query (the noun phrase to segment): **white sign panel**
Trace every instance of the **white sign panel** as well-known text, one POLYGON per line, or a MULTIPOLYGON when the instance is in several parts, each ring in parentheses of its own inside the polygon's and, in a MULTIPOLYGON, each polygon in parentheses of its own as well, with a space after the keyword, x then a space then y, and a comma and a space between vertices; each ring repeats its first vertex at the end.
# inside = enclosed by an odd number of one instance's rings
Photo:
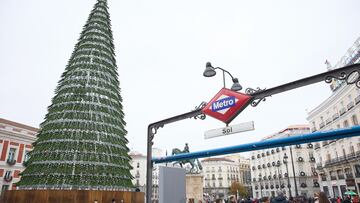
POLYGON ((204 138, 207 139, 232 134, 248 131, 254 130, 254 122, 252 121, 248 122, 242 123, 235 125, 229 126, 222 128, 215 129, 207 131, 204 134, 204 138))

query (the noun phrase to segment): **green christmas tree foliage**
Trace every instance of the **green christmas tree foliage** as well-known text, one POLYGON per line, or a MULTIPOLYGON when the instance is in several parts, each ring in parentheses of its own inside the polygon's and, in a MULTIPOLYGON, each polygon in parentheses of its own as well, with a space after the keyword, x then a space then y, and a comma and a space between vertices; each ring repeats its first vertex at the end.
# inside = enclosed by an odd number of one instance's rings
POLYGON ((16 185, 23 189, 85 189, 122 190, 132 187, 132 177, 130 173, 131 167, 129 163, 131 159, 128 155, 129 150, 126 145, 127 143, 124 116, 122 109, 122 99, 120 91, 115 58, 113 40, 107 4, 106 0, 98 0, 87 21, 72 55, 58 85, 44 121, 41 125, 37 140, 34 144, 34 149, 30 154, 28 166, 23 172, 20 180, 16 185))

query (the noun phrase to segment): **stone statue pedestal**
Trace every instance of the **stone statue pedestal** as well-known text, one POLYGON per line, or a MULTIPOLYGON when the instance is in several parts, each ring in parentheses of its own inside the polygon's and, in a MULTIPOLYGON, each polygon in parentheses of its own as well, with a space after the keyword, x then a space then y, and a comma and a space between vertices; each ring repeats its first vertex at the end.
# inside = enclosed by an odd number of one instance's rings
POLYGON ((186 197, 188 202, 191 199, 195 200, 194 201, 194 203, 198 203, 198 201, 203 199, 203 175, 199 174, 186 174, 186 197))

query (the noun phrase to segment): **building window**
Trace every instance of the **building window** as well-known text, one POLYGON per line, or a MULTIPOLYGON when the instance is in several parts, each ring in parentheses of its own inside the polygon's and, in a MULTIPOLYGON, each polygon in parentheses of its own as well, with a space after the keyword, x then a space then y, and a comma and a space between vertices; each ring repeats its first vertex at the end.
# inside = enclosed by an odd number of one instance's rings
POLYGON ((4 176, 5 179, 10 179, 12 171, 6 171, 5 175, 4 176))
POLYGON ((30 157, 29 153, 31 153, 29 151, 25 151, 24 160, 24 162, 28 161, 30 157))
POLYGON ((141 167, 140 166, 140 163, 138 161, 137 163, 137 168, 141 167))
POLYGON ((220 180, 219 185, 219 187, 222 187, 222 182, 220 180))
POLYGON ((16 149, 14 148, 10 148, 8 155, 8 160, 11 161, 15 159, 15 157, 16 149))
POLYGON ((1 191, 2 195, 4 192, 5 191, 9 189, 9 185, 3 185, 1 191))
POLYGON ((213 187, 215 187, 215 182, 213 182, 213 187))
POLYGON ((343 122, 344 128, 349 127, 349 124, 347 120, 346 120, 343 122))
POLYGON ((353 125, 358 125, 358 120, 356 115, 353 115, 352 118, 353 125))

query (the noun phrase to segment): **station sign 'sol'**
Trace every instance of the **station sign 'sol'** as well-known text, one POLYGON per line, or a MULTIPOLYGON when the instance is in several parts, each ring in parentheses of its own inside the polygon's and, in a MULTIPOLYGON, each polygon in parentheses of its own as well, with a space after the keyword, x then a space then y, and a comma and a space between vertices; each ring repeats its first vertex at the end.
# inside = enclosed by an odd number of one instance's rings
POLYGON ((227 124, 231 122, 238 114, 248 106, 251 101, 251 96, 249 95, 237 92, 231 90, 226 88, 222 88, 204 108, 203 108, 202 112, 207 115, 219 120, 227 124))

